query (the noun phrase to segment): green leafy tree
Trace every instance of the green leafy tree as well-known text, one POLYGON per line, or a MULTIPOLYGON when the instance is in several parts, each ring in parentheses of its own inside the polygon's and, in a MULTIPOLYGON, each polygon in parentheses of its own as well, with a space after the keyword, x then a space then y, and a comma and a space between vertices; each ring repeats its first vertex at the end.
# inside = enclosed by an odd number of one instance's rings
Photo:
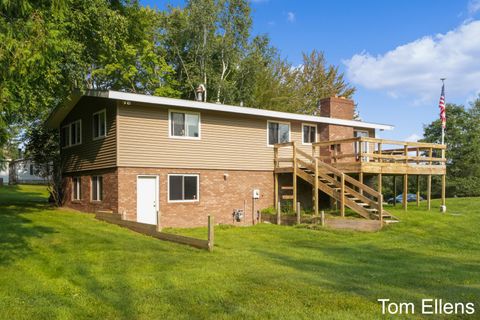
MULTIPOLYGON (((447 146, 446 154, 447 162, 447 196, 480 196, 480 97, 467 110, 462 106, 451 104, 447 104, 446 111, 448 119, 445 131, 445 142, 447 146)), ((441 143, 441 120, 437 120, 424 127, 424 137, 423 141, 428 142, 437 143, 441 143)), ((433 184, 434 187, 433 192, 437 196, 440 192, 436 184, 433 184)))

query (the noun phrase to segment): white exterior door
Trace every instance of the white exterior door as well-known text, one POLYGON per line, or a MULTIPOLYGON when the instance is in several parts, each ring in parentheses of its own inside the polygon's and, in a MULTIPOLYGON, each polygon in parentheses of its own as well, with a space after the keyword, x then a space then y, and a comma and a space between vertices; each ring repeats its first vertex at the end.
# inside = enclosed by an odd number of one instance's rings
POLYGON ((137 222, 149 224, 157 224, 157 213, 159 204, 158 201, 158 176, 138 176, 137 179, 137 222))

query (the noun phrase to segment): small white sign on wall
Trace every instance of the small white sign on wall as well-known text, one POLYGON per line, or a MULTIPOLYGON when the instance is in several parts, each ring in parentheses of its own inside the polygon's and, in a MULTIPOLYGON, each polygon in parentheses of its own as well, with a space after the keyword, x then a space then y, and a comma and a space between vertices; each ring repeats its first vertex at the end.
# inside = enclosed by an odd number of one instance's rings
POLYGON ((253 192, 252 196, 254 200, 255 199, 259 199, 260 197, 260 190, 258 189, 254 189, 253 192))

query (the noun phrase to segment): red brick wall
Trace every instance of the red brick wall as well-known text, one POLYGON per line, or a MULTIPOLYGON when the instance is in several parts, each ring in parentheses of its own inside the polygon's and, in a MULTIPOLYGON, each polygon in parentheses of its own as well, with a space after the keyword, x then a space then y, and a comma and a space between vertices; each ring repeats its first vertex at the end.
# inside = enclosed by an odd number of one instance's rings
POLYGON ((104 170, 98 170, 86 172, 81 172, 74 174, 64 176, 65 193, 64 197, 65 201, 64 206, 86 212, 95 212, 99 210, 110 210, 117 213, 118 205, 118 184, 117 169, 106 169, 104 170), (91 201, 91 176, 95 175, 102 176, 103 178, 103 201, 91 201), (81 177, 81 200, 73 200, 72 197, 73 177, 81 177))
POLYGON ((216 223, 233 224, 232 213, 234 209, 243 208, 246 200, 246 216, 243 222, 234 224, 247 225, 252 223, 252 189, 260 189, 261 194, 255 205, 255 211, 268 207, 273 205, 273 172, 269 171, 258 172, 251 171, 210 170, 146 168, 126 168, 122 167, 118 169, 118 193, 119 197, 118 208, 118 213, 125 213, 128 220, 136 220, 136 180, 138 175, 159 175, 161 224, 162 227, 184 227, 205 226, 209 214, 214 216, 216 223), (199 201, 190 203, 168 203, 167 182, 169 173, 199 174, 200 188, 199 201), (225 180, 224 174, 228 174, 225 180))

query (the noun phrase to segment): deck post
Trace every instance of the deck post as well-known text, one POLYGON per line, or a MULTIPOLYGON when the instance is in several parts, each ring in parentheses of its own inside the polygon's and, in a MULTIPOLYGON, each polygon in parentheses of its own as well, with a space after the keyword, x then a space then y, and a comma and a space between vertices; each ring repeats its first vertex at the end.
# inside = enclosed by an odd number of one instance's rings
POLYGON ((279 192, 278 177, 278 173, 275 172, 274 175, 274 200, 275 210, 277 207, 277 203, 279 200, 279 192))
POLYGON ((341 181, 340 200, 340 212, 342 217, 345 217, 345 175, 343 172, 341 175, 341 181))
MULTIPOLYGON (((363 184, 364 177, 363 172, 360 172, 359 175, 359 182, 363 184)), ((359 192, 362 196, 363 194, 363 189, 359 188, 358 188, 359 190, 359 192)))
POLYGON ((318 173, 318 159, 316 158, 314 159, 315 165, 314 192, 314 205, 315 215, 318 216, 319 205, 318 192, 318 178, 319 180, 318 173))
POLYGON ((293 210, 297 202, 297 168, 296 149, 296 144, 294 140, 292 143, 292 147, 293 167, 293 174, 292 172, 293 178, 293 199, 292 208, 293 210))
POLYGON ((160 210, 157 210, 157 217, 156 230, 157 232, 161 232, 162 229, 161 226, 160 222, 161 214, 160 210))
POLYGON ((441 212, 444 213, 446 212, 446 174, 443 174, 442 176, 442 180, 441 201, 441 212))
POLYGON ((416 202, 418 208, 420 205, 420 177, 421 176, 417 175, 416 186, 417 184, 416 198, 416 202))
POLYGON ((276 173, 276 169, 278 168, 278 147, 274 146, 274 205, 276 209, 277 207, 277 203, 279 200, 278 181, 278 173, 276 173))
POLYGON ((383 195, 380 193, 378 200, 378 205, 377 209, 379 216, 380 226, 383 227, 383 195))
POLYGON ((300 202, 297 202, 296 205, 296 214, 297 224, 300 224, 301 222, 301 209, 300 202))
POLYGON ((277 220, 276 218, 277 222, 277 225, 280 225, 281 223, 281 205, 280 201, 278 201, 277 206, 277 218, 276 216, 277 220))
POLYGON ((381 195, 382 193, 383 186, 382 181, 382 175, 380 172, 378 175, 378 191, 381 195))
POLYGON ((427 209, 430 210, 431 210, 431 175, 428 175, 427 178, 427 209))
POLYGON ((210 215, 208 215, 208 249, 211 253, 213 251, 214 243, 214 217, 210 215))
POLYGON ((393 200, 393 204, 395 208, 396 205, 397 190, 397 186, 396 181, 397 180, 395 175, 393 175, 393 194, 394 192, 393 200))
POLYGON ((403 197, 402 201, 404 210, 407 211, 408 203, 407 199, 408 189, 408 174, 406 174, 404 175, 403 188, 403 197))

